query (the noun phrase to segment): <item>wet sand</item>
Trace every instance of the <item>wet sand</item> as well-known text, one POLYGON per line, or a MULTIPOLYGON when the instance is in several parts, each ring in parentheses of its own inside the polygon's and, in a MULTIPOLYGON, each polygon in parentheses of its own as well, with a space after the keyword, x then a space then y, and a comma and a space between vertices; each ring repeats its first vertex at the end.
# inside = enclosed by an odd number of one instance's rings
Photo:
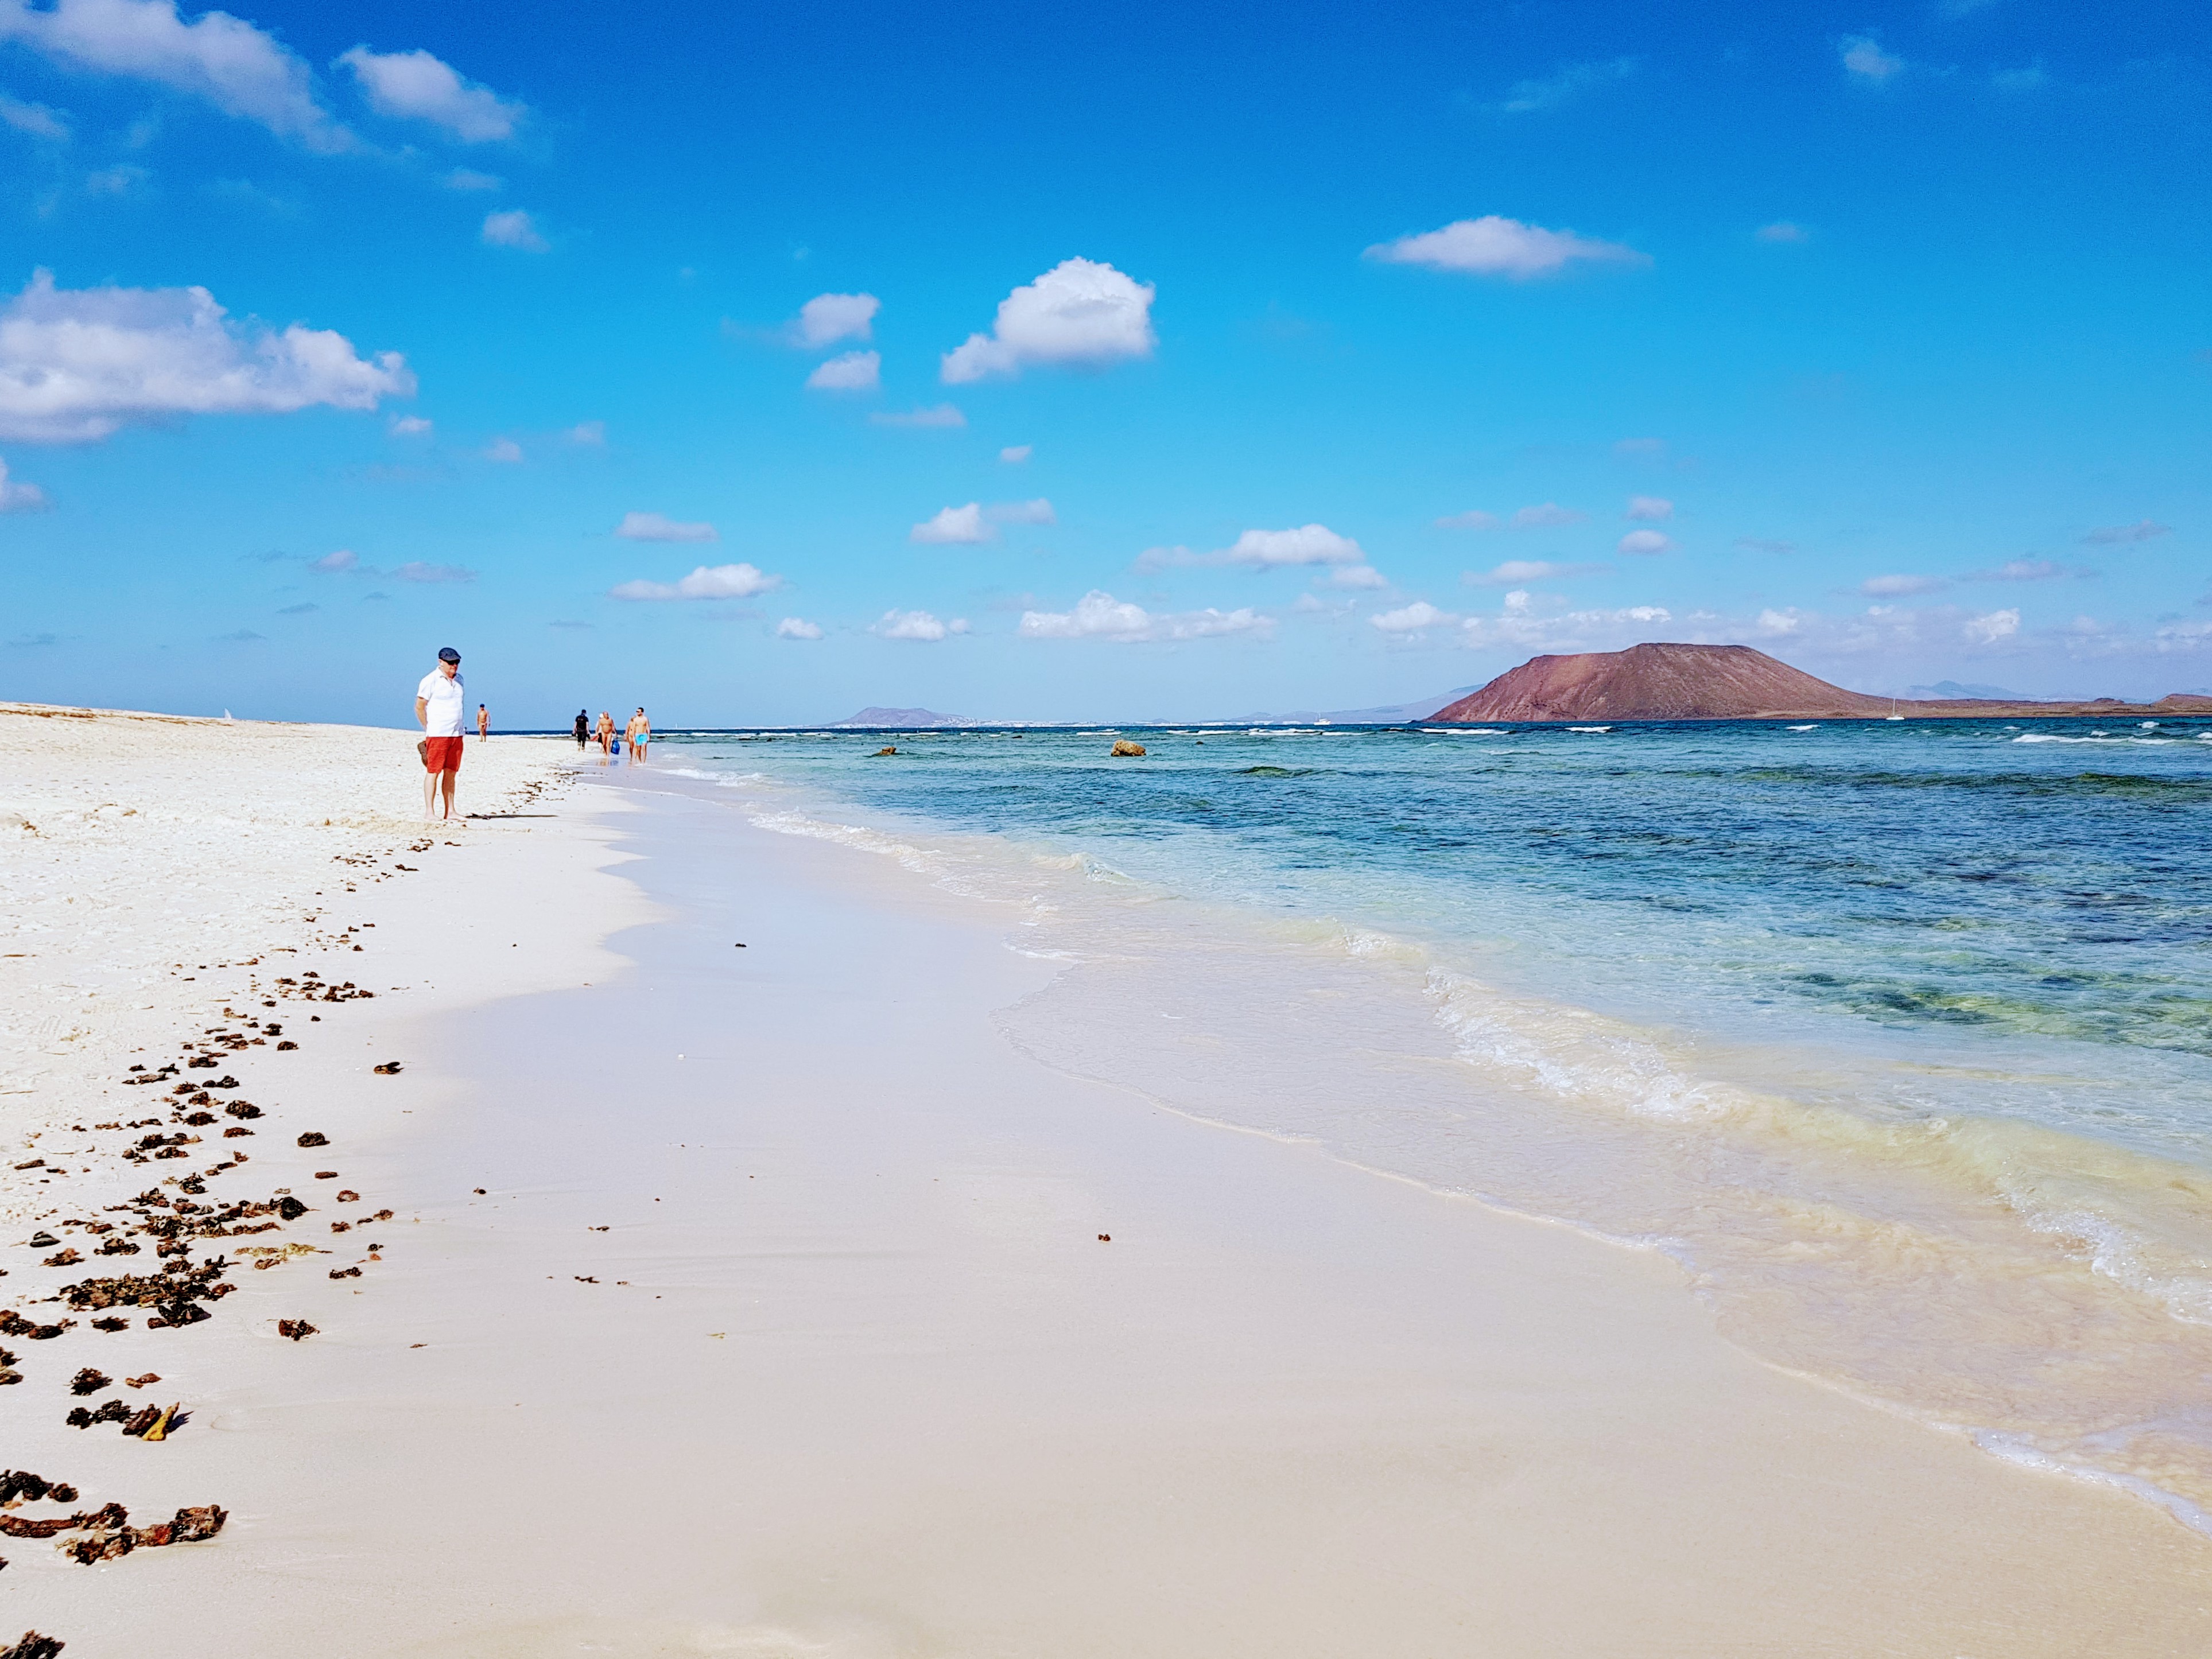
POLYGON ((1311 1149, 1205 1126, 1036 1063, 1006 1042, 993 1018, 1054 971, 1006 948, 1011 918, 860 853, 757 830, 703 789, 595 772, 520 835, 473 838, 354 898, 386 995, 330 1006, 301 1050, 238 1073, 284 1129, 256 1138, 255 1182, 312 1189, 317 1164, 398 1217, 362 1280, 327 1280, 322 1260, 249 1273, 204 1324, 36 1345, 161 1370, 198 1421, 160 1447, 60 1427, 62 1355, 0 1396, 15 1462, 145 1506, 219 1501, 232 1516, 219 1538, 80 1569, 40 1543, 8 1543, 10 1619, 70 1638, 70 1659, 162 1646, 172 1654, 1066 1655, 2181 1655, 2212 1650, 2212 1545, 2126 1495, 2003 1464, 1965 1443, 1759 1364, 1722 1340, 1669 1261, 1352 1170, 1311 1149), (282 1341, 273 1322, 302 1313, 321 1331, 282 1341))

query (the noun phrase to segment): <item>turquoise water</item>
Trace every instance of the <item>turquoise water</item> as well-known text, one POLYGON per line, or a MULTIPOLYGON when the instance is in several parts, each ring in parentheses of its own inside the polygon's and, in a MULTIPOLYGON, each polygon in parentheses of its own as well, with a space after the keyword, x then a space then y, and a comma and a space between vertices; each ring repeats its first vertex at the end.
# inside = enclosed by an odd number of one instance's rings
POLYGON ((2212 1360, 2212 720, 2083 721, 1619 725, 1606 728, 1182 728, 684 735, 662 744, 653 769, 721 787, 766 827, 848 839, 953 884, 1024 907, 1016 943, 1066 967, 1053 988, 1006 1016, 1009 1035, 1070 1069, 1115 1079, 1194 1114, 1319 1143, 1358 1163, 1669 1249, 1747 1346, 2032 1454, 2212 1504, 2212 1422, 2198 1402, 2212 1360), (1146 744, 1144 760, 1108 758, 1115 735, 1146 744))

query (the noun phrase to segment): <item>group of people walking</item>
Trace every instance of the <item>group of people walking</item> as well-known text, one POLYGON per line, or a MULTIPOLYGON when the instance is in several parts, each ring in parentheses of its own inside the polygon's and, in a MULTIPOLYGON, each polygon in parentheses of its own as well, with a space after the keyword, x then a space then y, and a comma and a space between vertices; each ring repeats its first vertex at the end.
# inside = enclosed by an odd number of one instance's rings
POLYGON ((594 726, 585 710, 580 708, 572 730, 580 751, 595 741, 604 755, 611 758, 620 757, 627 744, 632 761, 646 760, 651 737, 651 725, 645 710, 639 707, 618 735, 611 712, 603 711, 594 726))

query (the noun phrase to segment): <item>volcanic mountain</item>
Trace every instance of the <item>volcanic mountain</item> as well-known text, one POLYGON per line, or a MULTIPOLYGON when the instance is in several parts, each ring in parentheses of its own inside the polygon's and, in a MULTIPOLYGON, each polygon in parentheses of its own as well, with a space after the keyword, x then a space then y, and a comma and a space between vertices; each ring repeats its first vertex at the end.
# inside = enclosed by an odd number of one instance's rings
POLYGON ((1644 642, 1620 652, 1536 657, 1433 714, 1435 723, 1543 722, 1820 718, 1823 719, 1939 718, 2084 715, 2116 717, 2131 714, 2196 714, 2212 713, 2212 697, 2174 695, 2154 705, 2130 704, 2112 699, 2072 703, 1966 698, 1936 701, 1899 701, 1846 690, 1801 672, 1749 647, 1644 642))

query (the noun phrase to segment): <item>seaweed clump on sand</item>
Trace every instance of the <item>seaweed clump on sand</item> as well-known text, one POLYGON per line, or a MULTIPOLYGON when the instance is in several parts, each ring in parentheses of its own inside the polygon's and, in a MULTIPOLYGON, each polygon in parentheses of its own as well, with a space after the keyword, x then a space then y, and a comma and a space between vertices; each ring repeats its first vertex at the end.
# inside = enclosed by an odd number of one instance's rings
POLYGON ((201 1302, 218 1300, 236 1288, 223 1278, 232 1264, 221 1258, 211 1258, 194 1267, 180 1256, 167 1271, 155 1275, 127 1274, 87 1279, 63 1287, 61 1295, 76 1311, 98 1312, 116 1307, 142 1307, 154 1310, 157 1316, 149 1321, 149 1328, 180 1327, 210 1317, 201 1302))
POLYGON ((65 1644, 61 1640, 44 1636, 34 1630, 27 1630, 17 1642, 0 1650, 0 1659, 58 1659, 65 1644))

